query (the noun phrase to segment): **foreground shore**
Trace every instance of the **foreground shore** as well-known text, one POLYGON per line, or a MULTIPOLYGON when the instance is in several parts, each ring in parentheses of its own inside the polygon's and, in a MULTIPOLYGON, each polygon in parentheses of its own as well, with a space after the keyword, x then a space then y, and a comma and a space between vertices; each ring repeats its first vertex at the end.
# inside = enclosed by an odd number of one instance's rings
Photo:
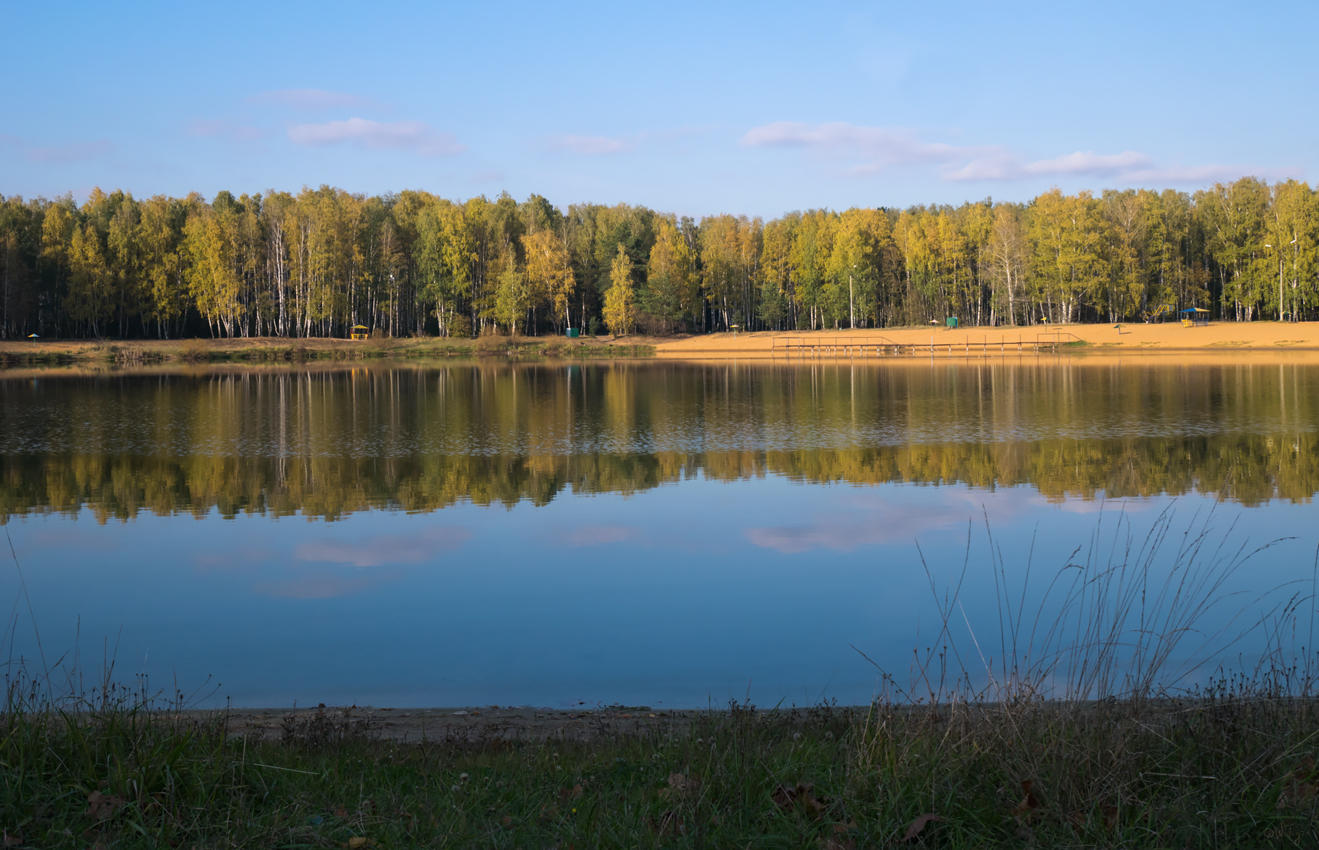
POLYGON ((592 733, 541 734, 540 717, 515 717, 498 709, 435 710, 435 734, 405 740, 385 729, 390 712, 319 708, 302 712, 161 713, 122 706, 78 712, 21 709, 12 703, 0 717, 0 823, 5 847, 341 847, 351 849, 400 847, 792 847, 834 850, 887 847, 1310 847, 1319 842, 1319 773, 1313 753, 1319 712, 1315 699, 1272 696, 1250 689, 1208 692, 1192 700, 1098 701, 1081 706, 1030 699, 987 705, 956 701, 945 704, 761 711, 736 703, 723 710, 667 713, 617 707, 559 718, 586 723, 592 733), (612 724, 643 712, 646 723, 629 729, 612 724))

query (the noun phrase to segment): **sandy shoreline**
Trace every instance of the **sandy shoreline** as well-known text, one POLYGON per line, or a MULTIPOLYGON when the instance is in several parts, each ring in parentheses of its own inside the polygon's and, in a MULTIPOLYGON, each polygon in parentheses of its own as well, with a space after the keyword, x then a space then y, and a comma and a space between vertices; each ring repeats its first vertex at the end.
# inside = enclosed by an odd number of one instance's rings
POLYGON ((1187 328, 1176 322, 1158 324, 1076 324, 1023 327, 970 328, 916 327, 867 330, 723 333, 653 341, 657 358, 698 360, 820 357, 843 358, 876 356, 876 345, 890 354, 895 346, 903 348, 903 355, 942 356, 1017 356, 1024 353, 1034 354, 1043 344, 1053 352, 1120 355, 1209 354, 1220 355, 1235 352, 1319 352, 1319 323, 1212 323, 1206 326, 1187 328))
MULTIPOLYGON (((1158 324, 1081 324, 980 328, 915 327, 853 330, 726 333, 656 337, 637 335, 568 340, 557 337, 523 337, 509 341, 533 356, 558 357, 571 350, 573 358, 607 358, 637 346, 653 346, 654 359, 695 361, 818 358, 847 359, 893 355, 898 348, 901 357, 1015 357, 1040 353, 1096 355, 1209 355, 1219 359, 1264 354, 1293 362, 1319 358, 1319 323, 1221 322, 1186 329, 1178 321, 1158 324)), ((218 356, 239 359, 219 362, 189 364, 194 370, 227 366, 238 369, 286 363, 290 351, 301 352, 334 369, 361 355, 388 360, 401 358, 471 356, 473 341, 418 338, 359 342, 328 338, 294 339, 240 338, 192 341, 166 340, 93 341, 83 340, 0 341, 0 357, 14 358, 5 372, 35 366, 28 357, 60 357, 86 363, 131 355, 123 366, 140 366, 142 356, 176 361, 187 348, 198 344, 218 356)))

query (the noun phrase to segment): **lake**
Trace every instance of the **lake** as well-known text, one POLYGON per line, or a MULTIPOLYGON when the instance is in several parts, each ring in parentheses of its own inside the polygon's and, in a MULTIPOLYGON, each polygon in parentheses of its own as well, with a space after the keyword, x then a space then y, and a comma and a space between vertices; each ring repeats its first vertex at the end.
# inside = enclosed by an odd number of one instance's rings
MULTIPOLYGON (((1318 534, 1311 500, 1319 487, 1319 366, 1264 362, 1028 358, 805 363, 412 363, 82 372, 66 370, 0 372, 0 509, 16 555, 0 574, 0 598, 12 607, 0 656, 38 671, 61 662, 93 681, 110 662, 116 677, 194 693, 200 705, 279 706, 322 702, 379 706, 640 704, 683 708, 750 699, 759 705, 868 702, 885 684, 880 668, 909 693, 914 660, 949 644, 981 681, 986 660, 1013 654, 1000 636, 1005 597, 1031 623, 1059 621, 1059 597, 1049 583, 1124 562, 1147 564, 1150 580, 1182 582, 1186 564, 1240 566, 1212 591, 1219 604, 1196 617, 1196 638, 1212 637, 1208 650, 1249 666, 1270 648, 1258 635, 1227 641, 1285 597, 1310 595, 1318 534)), ((1203 659, 1185 642, 1171 655, 1175 671, 1203 659)), ((1019 626, 1018 652, 1032 641, 1019 626)), ((1180 681, 1203 681, 1205 666, 1180 681)))

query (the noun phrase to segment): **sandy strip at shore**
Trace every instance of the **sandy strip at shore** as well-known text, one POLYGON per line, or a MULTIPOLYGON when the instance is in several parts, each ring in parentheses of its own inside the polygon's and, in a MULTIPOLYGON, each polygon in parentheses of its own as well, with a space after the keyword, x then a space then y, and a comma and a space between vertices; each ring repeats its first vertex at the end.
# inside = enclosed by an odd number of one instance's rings
POLYGON ((1176 322, 1157 324, 1076 324, 1022 327, 969 328, 917 327, 843 331, 723 333, 653 341, 658 358, 704 360, 800 357, 802 351, 787 346, 818 345, 833 348, 833 357, 850 357, 845 346, 902 346, 908 354, 932 347, 934 356, 1017 356, 1043 342, 1085 343, 1059 349, 1068 353, 1136 355, 1176 353, 1221 354, 1227 352, 1319 352, 1319 323, 1212 323, 1206 326, 1187 328, 1176 322))

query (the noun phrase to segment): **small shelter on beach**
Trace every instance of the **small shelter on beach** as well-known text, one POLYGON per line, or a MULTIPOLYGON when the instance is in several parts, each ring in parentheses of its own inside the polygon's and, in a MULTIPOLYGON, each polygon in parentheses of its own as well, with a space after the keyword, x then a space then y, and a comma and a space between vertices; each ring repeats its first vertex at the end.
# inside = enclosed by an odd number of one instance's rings
POLYGON ((1180 311, 1182 324, 1184 327, 1205 326, 1208 324, 1210 311, 1204 308, 1192 307, 1180 311))
POLYGON ((364 340, 368 339, 369 333, 369 328, 360 324, 352 326, 350 333, 350 340, 364 340))

